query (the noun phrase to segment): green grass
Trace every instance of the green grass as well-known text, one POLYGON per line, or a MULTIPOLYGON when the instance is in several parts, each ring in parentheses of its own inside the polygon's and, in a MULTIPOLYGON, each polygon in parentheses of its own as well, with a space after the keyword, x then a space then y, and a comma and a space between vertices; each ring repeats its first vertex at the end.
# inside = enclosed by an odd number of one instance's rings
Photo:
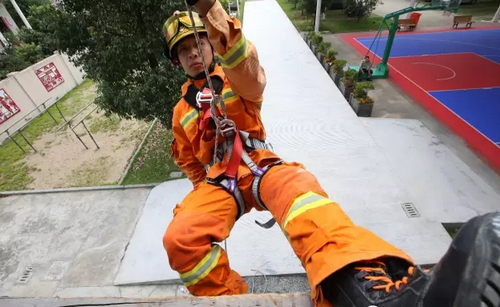
POLYGON ((91 124, 89 129, 91 133, 104 132, 115 132, 119 130, 121 120, 116 114, 112 114, 112 115, 108 117, 106 116, 94 119, 91 124))
POLYGON ((293 9, 294 5, 286 0, 277 0, 277 1, 283 10, 294 25, 299 31, 309 31, 313 30, 313 24, 314 20, 310 17, 306 16, 301 16, 300 11, 297 11, 293 9))
POLYGON ((371 16, 365 19, 360 19, 359 21, 355 18, 351 18, 343 14, 341 10, 336 10, 332 11, 326 11, 326 19, 321 21, 320 26, 320 31, 328 31, 334 33, 356 32, 361 31, 378 30, 382 22, 383 18, 377 15, 372 14, 371 16))
POLYGON ((458 14, 463 15, 471 15, 477 20, 485 19, 488 20, 492 19, 494 15, 500 4, 500 1, 481 1, 475 4, 465 4, 461 5, 458 11, 458 14))
POLYGON ((180 171, 178 167, 171 156, 171 144, 173 137, 171 130, 165 128, 160 125, 156 125, 151 133, 148 137, 136 160, 134 162, 129 172, 123 181, 123 185, 138 184, 157 183, 171 180, 170 175, 171 173, 180 171))
MULTIPOLYGON (((0 147, 0 191, 23 190, 33 180, 29 175, 29 169, 21 160, 26 156, 11 140, 7 140, 0 147)), ((95 94, 88 95, 88 88, 93 86, 93 82, 87 79, 79 86, 65 95, 58 103, 59 108, 67 119, 80 110, 81 108, 94 100, 95 94)), ((46 112, 32 121, 22 132, 26 139, 31 143, 47 131, 57 126, 48 113, 46 112)), ((32 152, 32 150, 25 142, 19 134, 15 134, 14 138, 27 153, 32 152)), ((56 108, 52 106, 48 110, 60 124, 63 120, 56 108)), ((15 116, 12 121, 16 122, 15 116)), ((10 124, 9 120, 6 124, 10 124)))
MULTIPOLYGON (((333 33, 339 33, 361 31, 378 30, 381 24, 383 18, 374 14, 366 19, 357 20, 357 18, 352 18, 348 17, 340 10, 332 10, 326 12, 326 18, 320 22, 320 31, 327 31, 333 33)), ((312 31, 314 27, 314 18, 311 16, 302 16, 300 11, 293 10, 293 4, 285 0, 277 0, 280 5, 288 17, 299 31, 312 31)))

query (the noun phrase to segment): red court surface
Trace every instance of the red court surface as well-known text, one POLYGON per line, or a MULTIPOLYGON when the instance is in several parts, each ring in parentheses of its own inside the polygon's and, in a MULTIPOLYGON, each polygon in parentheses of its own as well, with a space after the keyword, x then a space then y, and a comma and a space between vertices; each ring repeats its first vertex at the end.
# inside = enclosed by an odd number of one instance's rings
POLYGON ((473 53, 461 53, 457 54, 435 55, 429 55, 406 57, 398 57, 390 60, 390 64, 393 69, 403 74, 426 91, 433 91, 456 90, 480 88, 500 87, 500 65, 473 53))
MULTIPOLYGON (((496 171, 500 173, 500 98, 498 94, 500 90, 500 28, 490 28, 459 31, 441 30, 419 31, 415 33, 397 33, 389 61, 389 77, 418 102, 459 135, 496 171)), ((372 45, 370 56, 376 55, 375 64, 379 64, 387 39, 386 35, 381 38, 380 44, 372 44, 375 33, 362 33, 353 35, 342 35, 343 39, 363 55, 367 55, 368 49, 372 45)))

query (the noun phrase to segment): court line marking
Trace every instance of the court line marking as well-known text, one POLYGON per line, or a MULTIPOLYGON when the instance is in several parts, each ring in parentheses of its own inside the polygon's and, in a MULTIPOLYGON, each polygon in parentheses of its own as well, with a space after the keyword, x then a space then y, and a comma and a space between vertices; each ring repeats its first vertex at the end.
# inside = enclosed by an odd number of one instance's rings
POLYGON ((435 81, 441 81, 450 80, 456 77, 456 72, 452 69, 446 66, 438 64, 427 62, 413 62, 412 65, 418 64, 422 65, 431 65, 436 66, 447 69, 453 73, 453 76, 446 78, 435 79, 437 80, 435 81))
MULTIPOLYGON (((443 31, 418 33, 400 33, 404 35, 401 36, 412 35, 426 35, 444 33, 460 33, 455 30, 445 30, 443 31)), ((469 32, 490 31, 500 30, 500 28, 475 28, 477 29, 467 30, 467 32, 469 32)), ((370 36, 360 37, 357 38, 353 36, 353 37, 356 41, 358 38, 361 40, 372 39, 376 36, 370 36)), ((387 38, 387 35, 384 36, 380 38, 387 38)))
POLYGON ((473 53, 480 57, 487 60, 492 62, 498 65, 500 65, 500 63, 499 63, 488 58, 485 57, 488 56, 500 57, 500 55, 482 55, 475 53, 473 53))
MULTIPOLYGON (((443 106, 460 119, 467 125, 469 126, 478 133, 484 137, 499 148, 500 148, 500 144, 495 143, 494 141, 484 134, 455 112, 438 99, 431 95, 430 92, 424 89, 404 74, 402 73, 392 65, 389 62, 388 65, 389 66, 396 71, 402 76, 412 83, 426 94, 443 106)), ((359 44, 368 51, 369 51, 367 47, 362 44, 359 44)), ((376 56, 380 59, 381 59, 378 55, 376 56)))
POLYGON ((476 54, 473 52, 459 52, 455 53, 446 53, 428 54, 413 55, 395 56, 391 56, 390 59, 404 58, 409 57, 415 57, 434 56, 440 56, 453 55, 472 54, 476 54))
MULTIPOLYGON (((401 40, 406 40, 410 39, 415 40, 436 41, 450 43, 454 43, 458 44, 475 46, 487 48, 489 49, 500 50, 500 48, 493 47, 477 44, 470 43, 457 41, 452 40, 434 39, 430 38, 432 39, 426 38, 427 39, 422 38, 408 37, 403 37, 405 36, 401 37, 401 40)), ((386 38, 380 38, 383 39, 388 39, 386 38)))
POLYGON ((486 87, 468 88, 454 89, 438 90, 434 90, 428 91, 429 93, 438 92, 458 91, 476 90, 491 89, 500 88, 500 86, 497 86, 493 87, 486 87))
POLYGON ((491 138, 487 136, 476 128, 454 111, 438 99, 430 94, 430 92, 424 89, 408 77, 393 66, 389 64, 388 63, 389 66, 400 74, 409 81, 419 88, 425 93, 433 99, 434 99, 443 106, 469 126, 496 146, 500 148, 500 144, 496 144, 491 138))

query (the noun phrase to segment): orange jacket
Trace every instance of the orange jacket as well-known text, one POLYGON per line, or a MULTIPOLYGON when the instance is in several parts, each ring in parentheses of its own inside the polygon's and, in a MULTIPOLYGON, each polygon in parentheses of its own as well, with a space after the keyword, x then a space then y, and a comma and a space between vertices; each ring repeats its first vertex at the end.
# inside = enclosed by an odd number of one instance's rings
MULTIPOLYGON (((250 133, 250 137, 264 141, 266 136, 260 114, 263 93, 266 82, 265 72, 259 63, 256 47, 244 37, 239 20, 228 16, 217 0, 214 5, 208 13, 202 20, 207 28, 209 39, 219 57, 222 67, 217 65, 211 75, 218 75, 223 81, 223 87, 221 95, 225 103, 227 116, 234 121, 238 129, 250 133)), ((205 113, 194 108, 181 98, 173 110, 173 127, 174 141, 172 145, 172 153, 177 164, 195 186, 205 180, 207 173, 207 167, 212 159, 215 140, 203 141, 204 131, 199 130, 199 124, 205 113)), ((205 79, 197 80, 188 79, 182 87, 182 97, 186 94, 188 88, 192 83, 199 89, 205 83, 205 79)), ((224 169, 219 169, 211 178, 217 177, 224 169)), ((269 153, 258 154, 266 157, 275 156, 269 153)))

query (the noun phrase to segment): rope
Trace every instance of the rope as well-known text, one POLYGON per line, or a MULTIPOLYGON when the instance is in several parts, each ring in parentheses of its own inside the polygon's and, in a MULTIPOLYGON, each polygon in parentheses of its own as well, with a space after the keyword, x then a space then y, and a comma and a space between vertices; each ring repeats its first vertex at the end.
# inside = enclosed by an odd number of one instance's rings
POLYGON ((378 49, 379 44, 381 39, 381 32, 380 30, 379 34, 375 48, 375 52, 373 52, 373 57, 371 62, 374 64, 375 62, 376 56, 378 49))
POLYGON ((252 280, 252 284, 251 293, 254 294, 255 278, 258 272, 259 273, 264 276, 265 282, 264 289, 262 293, 266 293, 267 289, 268 282, 267 277, 264 273, 260 271, 255 269, 251 269, 251 271, 255 272, 255 273, 252 280))
POLYGON ((188 4, 186 0, 184 0, 192 26, 193 26, 193 32, 202 63, 203 68, 207 82, 213 98, 210 103, 210 107, 211 117, 214 121, 216 128, 215 142, 213 158, 214 164, 217 160, 218 145, 219 139, 219 135, 222 135, 226 137, 226 143, 230 142, 224 147, 229 147, 228 156, 230 156, 232 145, 228 138, 230 131, 235 130, 235 126, 234 122, 228 119, 227 116, 225 104, 222 98, 216 93, 212 84, 209 71, 203 53, 198 32, 196 28, 194 19, 191 8, 188 4), (222 113, 221 111, 222 118, 218 118, 217 113, 217 104, 220 104, 222 113))
POLYGON ((207 81, 207 83, 211 91, 213 98, 216 94, 210 78, 209 76, 210 76, 204 57, 201 47, 199 35, 197 30, 191 8, 190 7, 187 2, 187 0, 184 0, 190 18, 191 24, 193 28, 194 35, 199 53, 201 58, 202 64, 207 81))
POLYGON ((373 54, 372 61, 370 62, 374 63, 375 62, 376 52, 377 52, 380 41, 383 28, 384 24, 387 28, 389 28, 387 24, 385 22, 385 18, 384 20, 379 29, 379 30, 373 40, 365 55, 365 56, 369 56, 370 52, 371 50, 372 52, 373 54), (375 48, 375 52, 372 51, 373 50, 372 48, 375 42, 376 42, 375 48))

